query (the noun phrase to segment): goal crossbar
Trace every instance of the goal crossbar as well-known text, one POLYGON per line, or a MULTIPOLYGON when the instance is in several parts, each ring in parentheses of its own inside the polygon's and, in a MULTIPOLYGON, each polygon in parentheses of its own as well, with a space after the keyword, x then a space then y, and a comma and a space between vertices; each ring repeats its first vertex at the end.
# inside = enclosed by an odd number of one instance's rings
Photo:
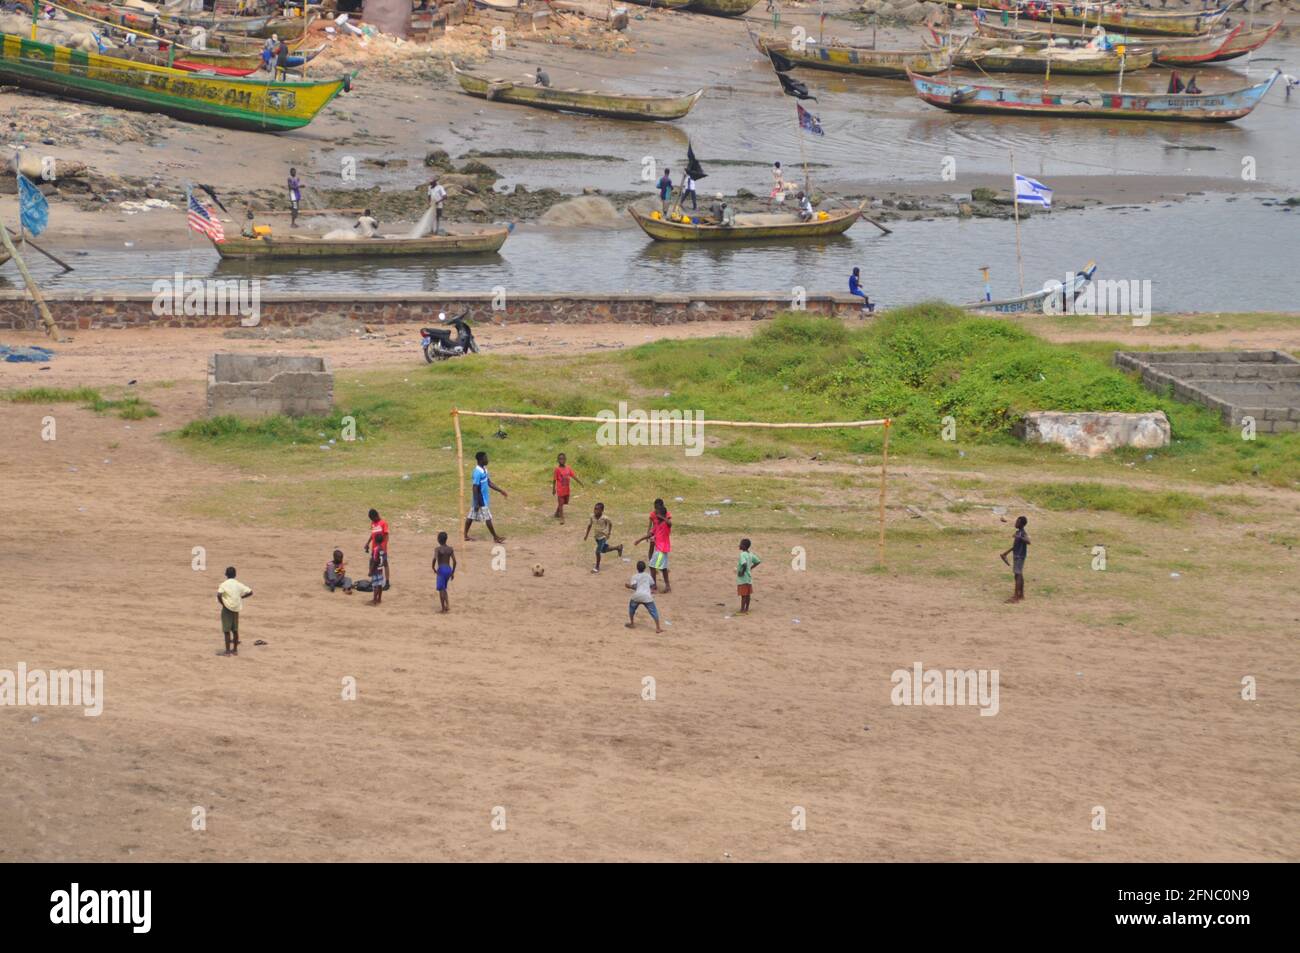
MULTIPOLYGON (((797 429, 804 430, 882 427, 883 434, 879 497, 879 537, 878 548, 879 564, 883 567, 885 560, 885 515, 889 434, 893 422, 890 418, 869 420, 832 422, 775 422, 704 420, 699 422, 701 426, 765 429, 797 429)), ((452 414, 456 445, 460 511, 465 514, 465 492, 463 444, 460 420, 461 416, 522 420, 542 420, 583 423, 645 425, 653 422, 647 419, 520 413, 453 409, 452 414)))

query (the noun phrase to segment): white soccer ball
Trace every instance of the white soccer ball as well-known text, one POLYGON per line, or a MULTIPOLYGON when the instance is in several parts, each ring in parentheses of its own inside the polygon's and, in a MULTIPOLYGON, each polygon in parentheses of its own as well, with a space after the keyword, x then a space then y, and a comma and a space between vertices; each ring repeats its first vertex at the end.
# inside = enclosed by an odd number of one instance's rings
POLYGON ((536 577, 543 577, 545 570, 542 564, 537 563, 532 566, 532 574, 536 577))

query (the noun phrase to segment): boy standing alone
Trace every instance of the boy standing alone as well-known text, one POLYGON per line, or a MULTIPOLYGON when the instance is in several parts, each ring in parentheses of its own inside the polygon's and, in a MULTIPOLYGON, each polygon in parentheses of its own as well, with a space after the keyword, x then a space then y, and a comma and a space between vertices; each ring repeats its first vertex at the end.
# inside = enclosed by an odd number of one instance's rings
POLYGON ((739 613, 748 613, 753 589, 752 580, 752 569, 761 564, 761 560, 750 550, 751 541, 746 538, 741 540, 739 545, 740 553, 737 566, 737 590, 741 601, 739 613))
POLYGON ((1009 604, 1024 600, 1024 582, 1023 571, 1028 547, 1030 541, 1025 528, 1027 524, 1027 517, 1022 515, 1016 519, 1012 547, 999 555, 1002 561, 1007 564, 1007 555, 1012 553, 1013 559, 1012 565, 1014 577, 1014 595, 1006 600, 1009 604))
POLYGON ((563 507, 569 503, 570 495, 570 481, 577 482, 579 486, 584 486, 572 468, 568 467, 565 454, 560 453, 557 458, 557 465, 553 472, 552 490, 557 500, 557 507, 554 517, 564 524, 563 507))
POLYGON ((440 532, 437 537, 438 545, 435 550, 431 568, 436 572, 436 589, 440 600, 442 613, 449 613, 449 600, 447 587, 454 575, 456 568, 456 560, 453 547, 447 544, 448 536, 447 532, 440 532))
POLYGON ((242 606, 242 599, 253 596, 253 591, 236 579, 236 569, 232 566, 225 570, 226 580, 218 587, 217 600, 221 607, 221 615, 225 649, 224 655, 233 656, 238 654, 239 636, 239 616, 242 606))

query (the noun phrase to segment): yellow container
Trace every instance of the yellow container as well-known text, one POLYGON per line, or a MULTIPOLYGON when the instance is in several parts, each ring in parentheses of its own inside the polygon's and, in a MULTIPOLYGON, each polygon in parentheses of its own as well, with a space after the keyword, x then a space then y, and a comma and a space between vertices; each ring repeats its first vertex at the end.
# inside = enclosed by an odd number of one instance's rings
POLYGON ((252 230, 255 236, 260 237, 270 236, 272 234, 272 230, 271 226, 265 225, 254 225, 252 230))

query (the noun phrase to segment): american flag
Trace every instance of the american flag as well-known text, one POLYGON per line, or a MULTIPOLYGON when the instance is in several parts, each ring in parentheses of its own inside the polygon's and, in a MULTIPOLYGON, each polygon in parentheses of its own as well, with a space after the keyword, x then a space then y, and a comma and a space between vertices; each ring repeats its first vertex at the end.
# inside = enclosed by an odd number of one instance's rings
POLYGON ((798 113, 799 125, 805 130, 819 136, 824 136, 824 131, 821 126, 819 118, 807 111, 800 105, 796 104, 798 113))
POLYGON ((189 227, 207 236, 214 242, 224 242, 224 230, 217 218, 190 192, 188 196, 188 221, 189 227))

